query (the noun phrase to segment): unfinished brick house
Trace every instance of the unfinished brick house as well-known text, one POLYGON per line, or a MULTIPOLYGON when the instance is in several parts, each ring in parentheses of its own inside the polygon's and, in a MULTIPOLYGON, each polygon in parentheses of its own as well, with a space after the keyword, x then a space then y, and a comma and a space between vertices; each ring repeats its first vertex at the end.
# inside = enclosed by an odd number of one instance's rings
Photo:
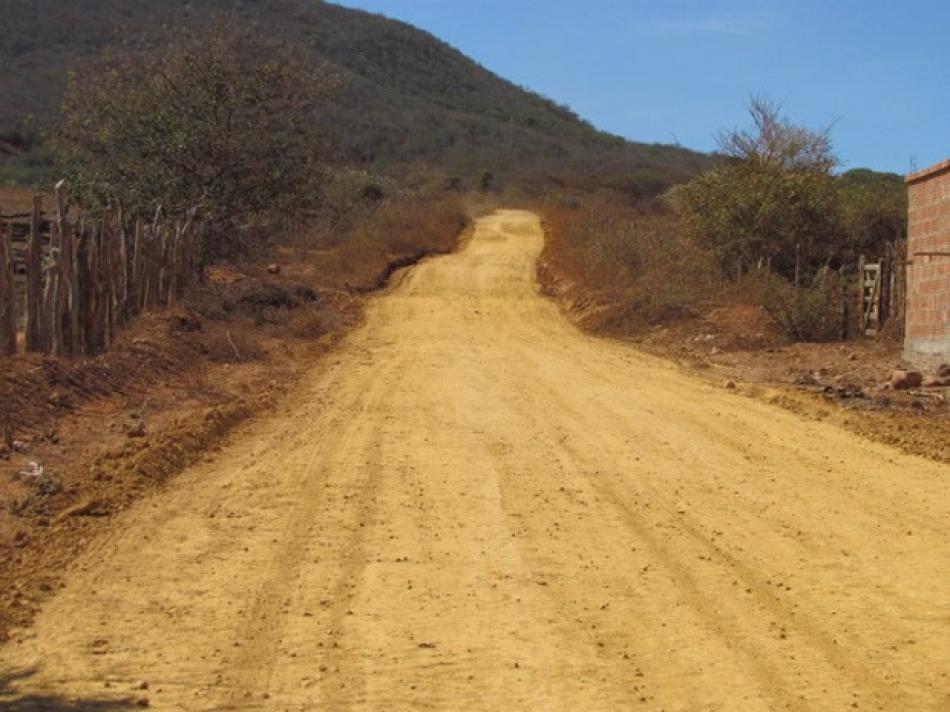
POLYGON ((905 337, 905 359, 924 365, 950 363, 950 159, 907 176, 909 196, 908 253, 905 337))

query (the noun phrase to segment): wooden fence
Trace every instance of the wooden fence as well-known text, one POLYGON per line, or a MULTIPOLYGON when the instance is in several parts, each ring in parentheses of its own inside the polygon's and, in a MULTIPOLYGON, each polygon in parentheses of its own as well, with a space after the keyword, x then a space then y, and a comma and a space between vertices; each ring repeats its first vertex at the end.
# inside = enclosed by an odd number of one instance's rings
POLYGON ((908 263, 906 257, 907 240, 897 240, 886 245, 883 256, 876 262, 869 262, 862 255, 858 270, 860 293, 860 333, 870 336, 876 335, 889 323, 894 324, 902 335, 906 294, 906 267, 908 263))
POLYGON ((176 220, 157 212, 152 220, 126 220, 120 207, 106 208, 100 216, 70 209, 63 181, 56 185, 53 213, 45 215, 42 196, 34 195, 31 212, 4 215, 0 209, 0 356, 15 354, 21 344, 25 351, 62 355, 93 355, 107 348, 123 325, 132 317, 145 310, 173 304, 200 272, 196 252, 199 236, 194 210, 176 220))

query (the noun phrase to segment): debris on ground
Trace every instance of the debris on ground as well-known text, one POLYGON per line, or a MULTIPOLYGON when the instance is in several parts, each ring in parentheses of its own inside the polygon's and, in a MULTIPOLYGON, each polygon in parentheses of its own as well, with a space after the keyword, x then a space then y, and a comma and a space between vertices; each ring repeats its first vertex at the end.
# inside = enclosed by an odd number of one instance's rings
POLYGON ((918 371, 895 369, 891 375, 890 380, 890 386, 896 390, 915 388, 920 387, 923 382, 923 374, 918 371))

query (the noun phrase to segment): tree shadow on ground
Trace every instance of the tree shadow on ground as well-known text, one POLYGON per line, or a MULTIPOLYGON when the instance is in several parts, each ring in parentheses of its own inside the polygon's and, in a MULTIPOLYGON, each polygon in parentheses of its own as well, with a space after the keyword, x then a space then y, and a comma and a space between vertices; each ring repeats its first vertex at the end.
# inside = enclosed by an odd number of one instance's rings
POLYGON ((0 671, 0 712, 115 712, 121 710, 129 710, 135 708, 134 701, 130 700, 79 698, 72 696, 62 696, 50 693, 45 694, 35 693, 20 694, 14 688, 15 682, 27 679, 35 673, 35 669, 30 668, 12 672, 0 671))

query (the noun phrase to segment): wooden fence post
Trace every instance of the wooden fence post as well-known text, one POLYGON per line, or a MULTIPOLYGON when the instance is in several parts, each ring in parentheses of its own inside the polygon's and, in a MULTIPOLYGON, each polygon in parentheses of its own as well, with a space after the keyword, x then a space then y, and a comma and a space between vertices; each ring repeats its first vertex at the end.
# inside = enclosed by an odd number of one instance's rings
POLYGON ((105 335, 103 292, 101 282, 103 278, 101 267, 102 256, 101 232, 98 238, 95 230, 87 236, 88 244, 88 273, 89 277, 86 292, 92 304, 89 313, 89 340, 91 353, 97 353, 102 347, 105 335))
POLYGON ((47 352, 56 355, 61 355, 64 350, 64 341, 62 311, 61 279, 62 275, 61 264, 61 246, 58 223, 51 223, 49 260, 45 270, 45 285, 43 301, 43 316, 47 341, 46 346, 47 352))
POLYGON ((67 320, 69 325, 68 346, 69 354, 79 354, 81 349, 79 312, 80 308, 80 287, 77 275, 77 257, 76 241, 68 225, 68 208, 65 190, 65 181, 61 180, 56 184, 55 189, 61 246, 61 260, 62 282, 61 286, 66 303, 67 320))
POLYGON ((77 278, 81 286, 80 315, 80 327, 82 335, 82 349, 88 354, 93 354, 96 348, 95 339, 95 299, 90 287, 94 266, 92 253, 93 249, 92 242, 84 224, 77 237, 77 278))
POLYGON ((866 260, 863 254, 859 256, 858 267, 858 280, 857 307, 856 311, 857 317, 857 324, 858 332, 863 338, 865 327, 865 271, 864 269, 866 260))
POLYGON ((160 233, 161 237, 159 245, 158 262, 158 290, 156 304, 163 307, 167 305, 167 295, 169 279, 169 255, 171 243, 173 239, 173 229, 160 228, 160 233))
POLYGON ((42 209, 43 199, 41 195, 33 195, 29 240, 26 264, 26 306, 25 349, 32 352, 41 351, 45 348, 45 326, 42 314, 43 253, 41 231, 42 209))
POLYGON ((117 280, 116 295, 116 324, 118 328, 122 327, 127 317, 129 284, 128 237, 125 220, 121 204, 117 204, 117 213, 118 241, 116 257, 117 280))
POLYGON ((10 232, 5 224, 0 221, 0 355, 11 356, 16 353, 17 317, 14 278, 12 246, 10 240, 10 232))
POLYGON ((136 219, 134 227, 132 265, 131 273, 132 273, 130 288, 131 300, 130 308, 133 314, 140 313, 142 306, 142 292, 144 248, 143 226, 141 220, 136 219))
POLYGON ((101 321, 102 327, 102 347, 108 346, 114 339, 114 305, 113 301, 115 294, 115 261, 113 255, 114 245, 112 225, 112 207, 107 207, 103 216, 100 233, 100 290, 102 301, 101 321))

